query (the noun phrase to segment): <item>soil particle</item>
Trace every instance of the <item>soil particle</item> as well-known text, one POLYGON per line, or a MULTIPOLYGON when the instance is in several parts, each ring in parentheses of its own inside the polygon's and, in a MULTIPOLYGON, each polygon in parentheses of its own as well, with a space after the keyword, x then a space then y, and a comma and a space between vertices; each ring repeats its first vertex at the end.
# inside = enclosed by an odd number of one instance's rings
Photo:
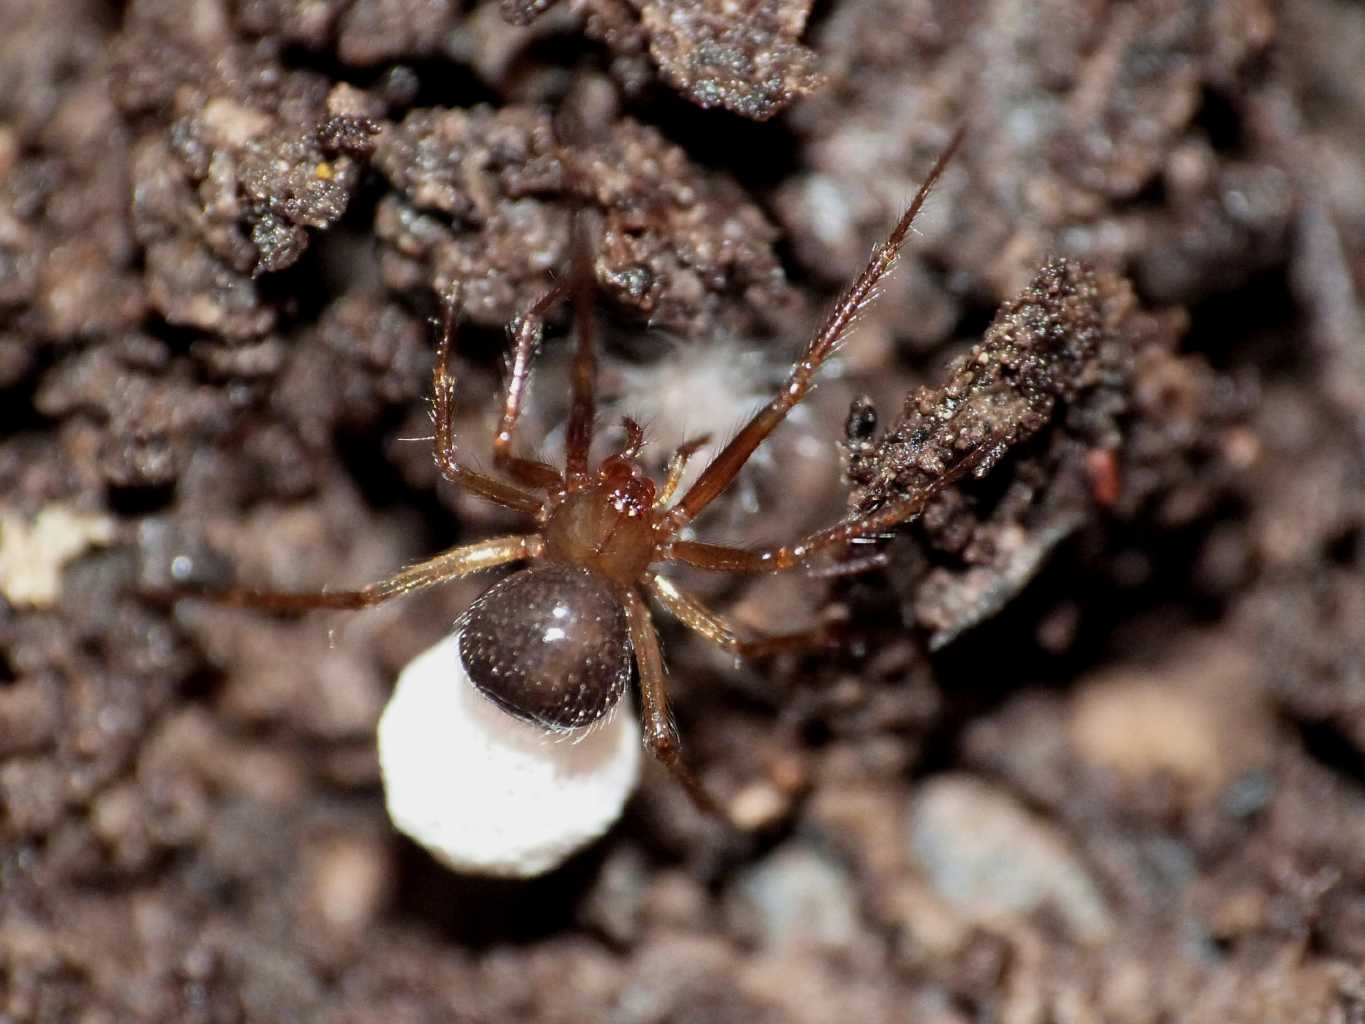
MULTIPOLYGON (((253 278, 294 265, 310 243, 309 230, 325 229, 343 214, 358 185, 378 127, 372 120, 331 114, 317 82, 303 81, 297 89, 314 93, 284 108, 294 117, 290 122, 235 98, 215 95, 176 119, 160 134, 147 133, 139 142, 134 160, 134 225, 151 261, 149 289, 154 305, 172 323, 190 325, 234 338, 263 334, 274 322, 269 310, 260 309, 253 278)), ((350 100, 352 93, 339 86, 332 96, 339 104, 350 100)))
MULTIPOLYGON (((723 0, 686 0, 677 3, 654 0, 588 0, 575 5, 586 13, 586 31, 627 58, 646 46, 663 79, 702 108, 720 107, 756 121, 766 121, 795 100, 819 88, 824 82, 815 53, 795 40, 802 34, 811 5, 810 0, 763 0, 740 11, 723 0)), ((513 24, 528 25, 557 4, 560 0, 499 0, 503 16, 513 24)))
POLYGON ((62 504, 53 504, 42 509, 32 521, 15 513, 0 513, 0 592, 9 603, 18 606, 48 607, 57 602, 61 590, 61 572, 65 564, 94 546, 106 544, 113 538, 114 524, 108 517, 85 515, 62 504))
POLYGON ((1173 323, 1137 310, 1129 284, 1060 259, 1046 264, 1025 291, 1002 307, 979 344, 952 362, 941 387, 921 387, 907 396, 899 416, 879 438, 851 439, 847 445, 849 478, 860 485, 850 496, 850 507, 862 512, 921 493, 965 471, 981 479, 1016 446, 1022 452, 1007 465, 1008 479, 992 475, 994 501, 950 490, 928 502, 919 525, 930 547, 958 562, 957 567, 902 560, 893 582, 905 605, 905 618, 929 629, 931 648, 943 647, 972 626, 996 614, 1037 574, 1051 549, 1114 504, 1135 502, 1121 452, 1124 410, 1129 406, 1139 359, 1161 361, 1172 342, 1173 323), (1113 460, 1112 480, 1096 480, 1095 455, 1113 460))
POLYGON ((48 744, 57 731, 59 714, 59 693, 53 680, 28 680, 13 683, 0 691, 0 754, 6 757, 43 748, 48 744))
MULTIPOLYGON (((968 457, 982 451, 970 464, 974 474, 984 476, 1010 447, 1033 436, 1051 417, 1058 401, 1074 401, 1081 388, 1105 383, 1099 363, 1101 342, 1117 347, 1111 337, 1131 301, 1120 282, 1097 283, 1092 274, 1077 263, 1059 261, 1047 264, 1021 296, 1002 307, 980 343, 950 368, 948 381, 938 390, 925 389, 907 398, 900 417, 864 458, 855 460, 848 474, 869 489, 854 499, 858 507, 877 507, 893 494, 909 493, 944 475, 968 457)), ((1113 441, 1112 436, 1090 438, 1096 444, 1113 441)))
POLYGON ((1303 721, 1332 728, 1359 750, 1365 751, 1365 680, 1359 655, 1365 642, 1365 585, 1358 571, 1339 570, 1313 574, 1313 578, 1286 580, 1281 587, 1263 589, 1245 608, 1247 633, 1259 638, 1258 648, 1266 659, 1266 672, 1273 692, 1303 721))
POLYGON ((726 4, 717 0, 688 0, 682 3, 645 2, 641 8, 641 25, 650 38, 650 51, 665 79, 703 108, 720 106, 758 121, 766 120, 795 99, 822 86, 814 52, 793 41, 801 33, 810 8, 809 0, 770 0, 751 6, 742 19, 736 19, 726 4))
POLYGON ((652 1024, 698 1017, 725 1023, 747 1021, 765 1022, 783 1020, 776 1006, 717 984, 735 953, 726 944, 696 939, 674 939, 658 942, 645 950, 632 980, 621 992, 613 1011, 616 1019, 629 1024, 652 1024))
POLYGON ((1176 788, 1176 799, 1193 806, 1225 794, 1233 782, 1270 769, 1274 736, 1254 662, 1239 650, 1216 646, 1193 654, 1182 654, 1153 669, 1119 669, 1084 682, 1073 699, 1069 723, 1070 740, 1081 758, 1137 788, 1166 784, 1176 788))
POLYGON ((35 407, 45 415, 77 422, 82 415, 94 417, 101 427, 99 451, 93 454, 98 472, 111 487, 155 487, 172 483, 183 474, 203 437, 225 429, 229 406, 221 391, 196 385, 189 360, 178 358, 171 369, 172 355, 166 344, 146 336, 134 335, 68 356, 46 376, 35 398, 35 407))
POLYGON ((376 302, 371 296, 347 296, 325 307, 314 330, 296 342, 281 366, 271 403, 272 409, 311 450, 324 446, 335 431, 355 430, 375 421, 391 407, 419 399, 430 380, 430 355, 424 323, 396 304, 376 302))

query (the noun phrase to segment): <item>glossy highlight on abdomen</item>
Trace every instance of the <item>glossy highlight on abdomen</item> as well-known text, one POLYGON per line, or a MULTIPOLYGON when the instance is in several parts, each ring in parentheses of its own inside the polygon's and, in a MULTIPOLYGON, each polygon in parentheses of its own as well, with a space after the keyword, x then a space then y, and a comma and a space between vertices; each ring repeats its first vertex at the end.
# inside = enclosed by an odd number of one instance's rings
POLYGON ((599 574, 574 566, 550 564, 533 567, 512 575, 493 586, 472 605, 459 622, 459 653, 469 678, 482 693, 512 715, 556 729, 578 728, 599 720, 619 701, 630 678, 631 656, 626 617, 613 583, 599 574))

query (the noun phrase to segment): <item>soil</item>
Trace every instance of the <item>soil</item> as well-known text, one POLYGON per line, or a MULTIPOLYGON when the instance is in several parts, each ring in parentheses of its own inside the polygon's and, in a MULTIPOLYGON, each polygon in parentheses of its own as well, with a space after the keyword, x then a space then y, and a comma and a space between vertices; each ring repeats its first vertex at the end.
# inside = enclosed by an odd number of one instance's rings
MULTIPOLYGON (((0 4, 0 1021, 615 1021, 1365 1021, 1365 179, 1365 8, 1348 0, 761 1, 742 16, 724 0, 130 0, 0 4), (775 382, 961 124, 967 139, 923 210, 908 249, 823 387, 701 530, 739 543, 785 541, 847 509, 870 511, 943 484, 917 520, 855 555, 876 565, 860 575, 687 581, 752 629, 824 617, 846 642, 739 666, 663 622, 675 710, 691 763, 749 830, 735 833, 701 817, 655 765, 612 834, 545 878, 518 883, 455 877, 392 831, 385 816, 372 733, 397 670, 444 632, 482 586, 464 582, 363 613, 280 617, 163 597, 174 587, 355 585, 512 520, 439 482, 426 440, 437 296, 460 295, 460 437, 479 456, 492 434, 505 325, 567 267, 574 211, 592 211, 605 411, 636 410, 659 439, 730 430, 775 382)), ((553 317, 523 437, 550 457, 562 441, 567 315, 553 317)))

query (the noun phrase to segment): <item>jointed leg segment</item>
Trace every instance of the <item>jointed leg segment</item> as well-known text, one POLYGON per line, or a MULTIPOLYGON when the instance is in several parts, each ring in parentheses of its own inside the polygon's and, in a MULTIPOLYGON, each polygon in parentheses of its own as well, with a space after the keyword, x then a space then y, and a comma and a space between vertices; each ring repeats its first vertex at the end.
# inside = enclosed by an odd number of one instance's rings
POLYGON ((452 298, 445 305, 442 322, 442 332, 433 371, 435 438, 435 459, 445 478, 497 504, 533 515, 541 511, 542 503, 538 498, 516 486, 470 469, 461 463, 455 441, 453 423, 455 381, 449 369, 450 350, 453 341, 457 302, 452 298))
POLYGON ((493 440, 494 465, 511 474, 524 484, 537 489, 558 488, 564 483, 558 470, 545 463, 516 456, 513 451, 517 427, 530 381, 532 364, 543 339, 545 318, 568 294, 568 285, 561 280, 515 320, 508 329, 513 341, 513 352, 507 366, 507 378, 502 412, 493 440))
POLYGON ((831 548, 881 533, 918 516, 933 497, 947 486, 979 465, 996 447, 995 441, 989 441, 974 449, 929 485, 913 495, 860 517, 845 521, 811 534, 794 544, 764 548, 747 549, 694 541, 673 541, 666 550, 666 558, 707 570, 739 572, 773 572, 789 570, 802 566, 812 557, 831 548))
POLYGON ((631 640, 637 665, 645 743, 650 752, 674 777, 683 787, 696 806, 706 813, 722 817, 719 805, 684 762, 679 737, 669 709, 665 683, 665 672, 658 640, 647 609, 639 594, 632 588, 625 588, 624 599, 631 640))
POLYGON ((303 611, 317 609, 358 609, 368 607, 495 566, 535 557, 540 553, 543 543, 538 535, 514 535, 490 539, 450 549, 431 558, 405 568, 388 578, 351 591, 291 592, 262 591, 249 588, 231 588, 206 594, 216 603, 232 606, 284 611, 303 611))
POLYGON ((874 297, 877 285, 892 268, 907 237, 911 226, 931 190, 962 141, 963 132, 960 128, 936 162, 911 203, 885 242, 876 249, 864 270, 837 302, 796 363, 785 385, 766 407, 760 410, 716 457, 668 515, 666 522, 669 534, 676 534, 726 489, 754 451, 808 393, 820 368, 839 348, 859 315, 874 297))
POLYGON ((572 282, 576 347, 572 370, 572 392, 569 422, 566 431, 566 477, 571 487, 587 479, 595 410, 594 393, 595 365, 592 256, 588 239, 586 215, 579 210, 574 216, 572 227, 572 282))
POLYGON ((762 634, 742 639, 726 619, 713 611, 697 598, 678 587, 671 579, 651 573, 644 582, 649 594, 663 607, 678 620, 724 650, 744 659, 751 659, 789 651, 806 651, 831 646, 835 639, 829 631, 819 626, 786 634, 762 634))

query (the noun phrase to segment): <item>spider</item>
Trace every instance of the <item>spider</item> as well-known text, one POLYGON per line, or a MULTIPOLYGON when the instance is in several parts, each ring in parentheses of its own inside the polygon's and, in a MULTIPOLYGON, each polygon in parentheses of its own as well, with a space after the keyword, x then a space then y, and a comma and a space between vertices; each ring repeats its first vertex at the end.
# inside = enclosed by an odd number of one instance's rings
POLYGON ((962 141, 960 129, 939 157, 895 227, 835 304, 771 401, 753 416, 676 501, 688 461, 705 443, 705 438, 682 444, 671 456, 661 487, 646 474, 638 460, 645 444, 643 428, 626 418, 624 446, 594 466, 589 463, 594 423, 595 350, 592 324, 590 268, 577 216, 572 276, 551 289, 508 327, 513 344, 501 413, 491 444, 496 475, 473 469, 460 455, 452 427, 456 383, 450 365, 456 318, 454 298, 446 301, 434 367, 434 458, 444 478, 491 502, 524 514, 535 523, 533 530, 458 546, 357 590, 294 593, 236 589, 214 595, 224 602, 279 610, 360 609, 503 564, 525 562, 529 566, 499 580, 476 599, 456 624, 460 657, 476 689, 507 712, 551 731, 574 730, 599 721, 619 702, 636 666, 646 747, 704 811, 719 815, 718 804, 686 765, 669 709, 662 656, 646 597, 708 640, 741 658, 800 642, 803 635, 742 638, 729 623, 658 570, 670 561, 713 571, 764 573, 806 567, 815 556, 913 519, 937 491, 972 467, 970 454, 918 493, 781 546, 748 550, 687 539, 683 530, 727 489, 747 460, 811 389, 818 370, 836 353, 895 261, 926 198, 962 141), (547 315, 572 296, 576 338, 563 469, 515 454, 518 421, 547 315))

